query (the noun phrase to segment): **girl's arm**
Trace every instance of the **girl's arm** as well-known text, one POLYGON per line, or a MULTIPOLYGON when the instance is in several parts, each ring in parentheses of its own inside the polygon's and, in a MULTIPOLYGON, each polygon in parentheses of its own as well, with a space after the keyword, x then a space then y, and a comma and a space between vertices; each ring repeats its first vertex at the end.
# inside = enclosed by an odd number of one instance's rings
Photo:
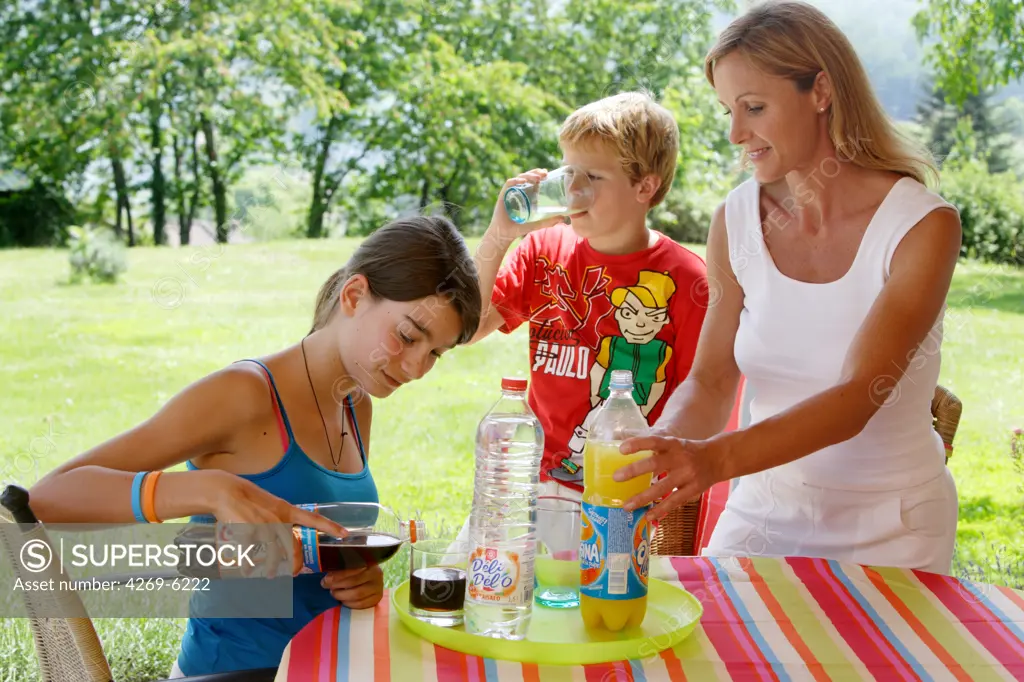
MULTIPOLYGON (((132 482, 136 472, 162 470, 204 454, 232 452, 236 433, 251 426, 270 407, 264 377, 244 365, 232 365, 186 387, 147 421, 66 462, 43 477, 30 489, 30 503, 36 516, 44 523, 134 523, 131 501, 132 482)), ((212 513, 220 521, 238 523, 298 523, 337 534, 340 527, 320 516, 301 511, 246 480, 218 469, 163 473, 156 486, 155 513, 160 520, 212 513)))

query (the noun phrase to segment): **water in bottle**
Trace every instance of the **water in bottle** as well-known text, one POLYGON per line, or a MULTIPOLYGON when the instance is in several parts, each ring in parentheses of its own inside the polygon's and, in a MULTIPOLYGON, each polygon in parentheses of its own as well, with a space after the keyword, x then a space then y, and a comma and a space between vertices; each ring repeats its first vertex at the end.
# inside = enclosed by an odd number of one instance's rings
POLYGON ((580 609, 585 626, 589 629, 605 629, 618 632, 625 627, 639 626, 644 621, 647 605, 650 525, 643 515, 649 510, 645 507, 629 512, 622 508, 626 501, 651 486, 652 473, 624 482, 613 481, 614 472, 628 464, 651 455, 649 450, 623 456, 618 447, 628 438, 647 434, 648 425, 634 399, 632 373, 626 370, 613 370, 609 386, 609 395, 595 417, 584 446, 584 485, 580 556, 581 586, 580 609))
POLYGON ((502 379, 500 397, 478 426, 476 442, 476 463, 473 504, 469 532, 468 584, 464 610, 466 631, 474 634, 506 639, 524 639, 528 631, 533 606, 536 507, 539 490, 539 474, 544 442, 543 431, 537 418, 527 403, 525 379, 502 379))

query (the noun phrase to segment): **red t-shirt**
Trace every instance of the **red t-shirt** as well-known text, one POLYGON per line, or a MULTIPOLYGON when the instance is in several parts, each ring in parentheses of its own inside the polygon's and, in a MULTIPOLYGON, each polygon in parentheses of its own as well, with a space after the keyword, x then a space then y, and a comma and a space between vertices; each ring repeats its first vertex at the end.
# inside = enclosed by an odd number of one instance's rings
POLYGON ((708 303, 706 264, 699 256, 661 234, 654 246, 628 255, 601 255, 565 224, 527 234, 498 273, 491 300, 505 318, 501 331, 508 333, 529 320, 531 376, 528 401, 540 420, 545 434, 545 450, 541 473, 542 480, 550 480, 549 470, 560 468, 564 457, 582 463, 582 450, 592 413, 605 397, 612 369, 629 369, 634 373, 634 398, 651 425, 655 423, 674 388, 685 378, 691 367, 708 303))

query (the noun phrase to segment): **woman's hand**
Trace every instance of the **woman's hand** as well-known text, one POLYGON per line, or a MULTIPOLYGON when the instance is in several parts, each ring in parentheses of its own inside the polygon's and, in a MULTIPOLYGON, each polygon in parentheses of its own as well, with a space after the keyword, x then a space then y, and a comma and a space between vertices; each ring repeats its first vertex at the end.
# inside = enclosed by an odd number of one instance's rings
POLYGON ((236 527, 231 530, 241 532, 244 537, 238 537, 233 534, 232 541, 261 543, 266 547, 267 577, 275 577, 280 569, 283 574, 289 567, 293 576, 302 566, 301 557, 296 557, 295 538, 292 532, 292 526, 297 525, 308 527, 336 537, 344 537, 349 533, 339 524, 319 514, 301 509, 266 491, 250 481, 226 472, 207 470, 213 476, 209 479, 212 513, 220 526, 227 524, 247 524, 240 528, 236 527))
POLYGON ((723 465, 729 455, 725 440, 719 436, 706 440, 688 440, 665 436, 656 435, 629 439, 622 443, 620 450, 623 454, 631 454, 647 450, 653 452, 651 456, 623 467, 615 473, 614 480, 621 482, 646 474, 665 474, 648 489, 627 501, 625 507, 629 510, 639 508, 665 498, 647 513, 649 520, 657 520, 665 517, 669 512, 695 498, 716 483, 725 478, 723 465))
POLYGON ((343 605, 351 609, 363 609, 375 606, 383 596, 383 572, 379 565, 362 568, 327 572, 320 585, 329 590, 334 598, 343 605))

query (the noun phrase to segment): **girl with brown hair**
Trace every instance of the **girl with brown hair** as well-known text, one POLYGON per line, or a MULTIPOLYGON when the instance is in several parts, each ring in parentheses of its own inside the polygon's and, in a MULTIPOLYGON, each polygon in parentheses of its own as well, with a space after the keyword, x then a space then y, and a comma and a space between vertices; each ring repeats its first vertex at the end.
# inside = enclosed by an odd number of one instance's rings
MULTIPOLYGON (((405 383, 423 377, 446 351, 471 339, 479 323, 481 302, 475 267, 462 237, 447 219, 435 217, 417 217, 390 222, 363 241, 347 264, 332 275, 318 293, 311 331, 297 343, 265 358, 235 362, 184 388, 150 419, 63 464, 42 478, 30 491, 31 504, 40 522, 97 523, 155 522, 186 517, 227 523, 304 525, 337 536, 345 531, 320 515, 297 508, 295 504, 337 501, 376 502, 379 496, 368 465, 373 398, 385 398, 405 383), (185 461, 188 471, 160 473, 185 461), (146 502, 140 503, 140 490, 146 490, 146 502)), ((277 666, 286 643, 313 617, 339 603, 354 609, 373 607, 381 598, 384 582, 379 567, 294 576, 292 619, 189 619, 173 676, 196 675, 277 666)))

